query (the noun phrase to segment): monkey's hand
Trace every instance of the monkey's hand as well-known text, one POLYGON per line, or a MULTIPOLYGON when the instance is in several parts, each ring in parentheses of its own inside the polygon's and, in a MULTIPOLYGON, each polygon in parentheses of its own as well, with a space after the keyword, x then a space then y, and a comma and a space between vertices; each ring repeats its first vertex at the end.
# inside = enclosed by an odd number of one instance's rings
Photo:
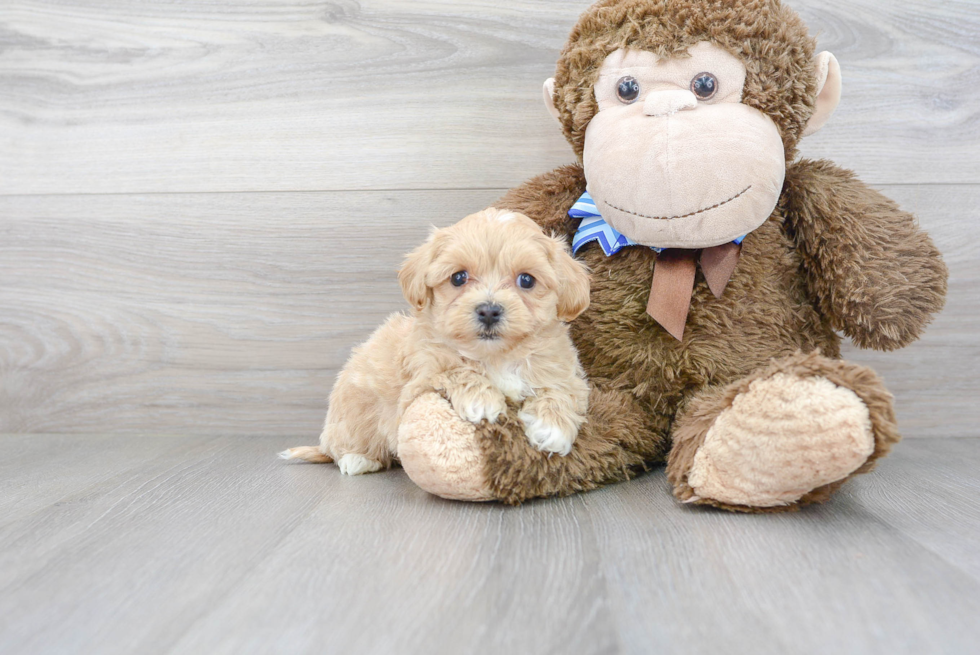
POLYGON ((787 233, 793 238, 804 265, 808 291, 817 306, 830 320, 832 326, 852 339, 859 347, 889 350, 904 347, 918 338, 925 326, 944 305, 948 274, 940 253, 928 235, 920 229, 914 216, 900 210, 894 202, 866 186, 850 172, 825 161, 801 160, 787 170, 782 206, 787 233))

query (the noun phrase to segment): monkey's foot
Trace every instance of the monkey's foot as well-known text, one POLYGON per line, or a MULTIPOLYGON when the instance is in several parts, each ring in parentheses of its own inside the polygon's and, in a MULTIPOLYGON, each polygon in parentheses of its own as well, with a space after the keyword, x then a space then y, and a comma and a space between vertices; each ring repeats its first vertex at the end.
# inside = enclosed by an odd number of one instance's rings
POLYGON ((822 377, 802 378, 778 373, 771 378, 754 381, 747 391, 737 395, 731 405, 718 416, 695 455, 687 478, 695 496, 730 504, 765 507, 791 504, 813 489, 844 478, 864 463, 875 449, 868 409, 853 391, 836 386, 822 377))
POLYGON ((867 377, 868 369, 811 355, 805 359, 782 363, 759 375, 730 386, 718 393, 693 398, 688 412, 678 420, 667 472, 675 486, 675 495, 686 502, 709 504, 748 511, 781 508, 825 499, 851 475, 869 469, 872 456, 879 457, 896 438, 889 396, 876 377, 867 377), (873 396, 872 408, 861 396, 873 396))
POLYGON ((492 500, 493 496, 486 478, 484 456, 478 445, 475 425, 462 419, 446 400, 436 393, 427 393, 414 400, 403 415, 399 426, 398 457, 403 468, 413 482, 428 492, 448 499, 474 501, 492 500))

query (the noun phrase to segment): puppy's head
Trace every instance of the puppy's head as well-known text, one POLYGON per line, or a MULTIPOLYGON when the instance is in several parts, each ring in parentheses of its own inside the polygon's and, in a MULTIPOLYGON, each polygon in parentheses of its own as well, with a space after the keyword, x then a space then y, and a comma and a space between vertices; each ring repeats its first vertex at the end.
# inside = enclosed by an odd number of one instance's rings
POLYGON ((480 355, 508 351, 546 325, 561 321, 571 321, 587 308, 589 303, 589 281, 586 268, 570 255, 562 240, 546 235, 529 217, 492 208, 467 217, 451 227, 435 230, 424 244, 408 255, 398 275, 405 297, 436 332, 462 350, 480 355))

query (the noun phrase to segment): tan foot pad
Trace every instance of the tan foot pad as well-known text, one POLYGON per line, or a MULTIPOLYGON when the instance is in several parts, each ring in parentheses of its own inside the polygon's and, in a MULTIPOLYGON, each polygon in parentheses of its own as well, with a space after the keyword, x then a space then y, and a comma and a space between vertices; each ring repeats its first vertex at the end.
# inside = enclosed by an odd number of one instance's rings
POLYGON ((749 390, 736 396, 732 405, 718 416, 697 452, 687 482, 698 497, 735 505, 770 507, 791 504, 813 489, 844 478, 863 464, 875 449, 868 408, 852 390, 839 387, 823 377, 801 378, 784 372, 751 383, 749 390))
POLYGON ((402 466, 410 478, 420 487, 430 493, 449 499, 472 501, 493 500, 484 472, 484 459, 478 443, 474 425, 461 419, 448 402, 435 392, 418 397, 408 408, 402 418, 399 428, 398 457, 402 466))

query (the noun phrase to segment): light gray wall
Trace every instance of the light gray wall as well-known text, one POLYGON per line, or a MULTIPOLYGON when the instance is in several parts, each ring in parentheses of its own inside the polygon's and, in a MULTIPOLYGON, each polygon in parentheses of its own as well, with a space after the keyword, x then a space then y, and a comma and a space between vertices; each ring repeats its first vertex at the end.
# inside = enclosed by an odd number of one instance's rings
MULTIPOLYGON (((388 313, 403 306, 393 274, 402 254, 422 238, 430 224, 444 225, 483 207, 521 180, 572 160, 571 152, 541 104, 540 83, 552 73, 558 51, 585 2, 339 1, 290 4, 271 0, 172 3, 63 0, 59 2, 6 1, 0 8, 0 432, 279 434, 316 436, 333 376, 349 352, 388 313)), ((882 371, 894 392, 906 436, 976 436, 980 374, 977 242, 980 190, 980 7, 975 0, 892 2, 869 0, 797 0, 791 3, 843 66, 843 104, 827 127, 804 143, 805 156, 833 158, 915 212, 940 245, 952 272, 948 307, 921 342, 894 354, 849 351, 848 356, 882 371)))

